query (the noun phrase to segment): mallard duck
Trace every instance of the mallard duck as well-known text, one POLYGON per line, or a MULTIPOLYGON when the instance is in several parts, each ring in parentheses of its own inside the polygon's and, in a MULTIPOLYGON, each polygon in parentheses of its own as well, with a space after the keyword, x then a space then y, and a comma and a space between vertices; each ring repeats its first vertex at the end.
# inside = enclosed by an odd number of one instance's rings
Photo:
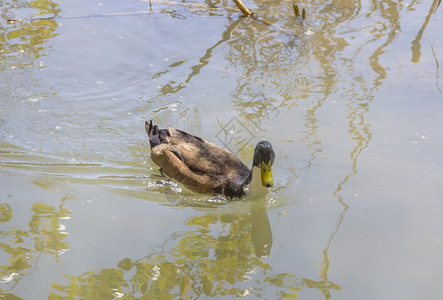
POLYGON ((271 143, 264 141, 259 142, 255 148, 252 167, 252 171, 229 151, 199 137, 187 133, 170 126, 165 129, 159 129, 158 126, 146 121, 145 126, 148 135, 151 148, 151 158, 161 169, 164 174, 180 182, 187 187, 197 192, 209 194, 223 194, 230 198, 240 198, 246 195, 266 195, 273 184, 272 167, 275 157, 271 143))

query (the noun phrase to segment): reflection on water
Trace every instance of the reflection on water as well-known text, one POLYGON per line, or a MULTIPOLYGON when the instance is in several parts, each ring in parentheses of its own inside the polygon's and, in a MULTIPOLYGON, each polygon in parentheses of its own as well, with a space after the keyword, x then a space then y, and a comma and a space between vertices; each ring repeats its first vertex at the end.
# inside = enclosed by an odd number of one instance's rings
POLYGON ((114 267, 86 272, 77 276, 65 274, 69 283, 63 284, 57 281, 52 283, 50 297, 62 297, 66 298, 79 297, 89 299, 116 297, 146 297, 154 299, 162 299, 212 297, 216 298, 226 296, 241 297, 250 295, 267 298, 283 297, 296 298, 301 287, 326 290, 339 289, 338 285, 328 281, 319 282, 311 279, 299 278, 294 274, 276 272, 270 263, 260 258, 271 254, 272 235, 266 210, 265 199, 257 199, 250 205, 250 213, 207 213, 192 217, 186 221, 184 230, 177 231, 165 239, 164 243, 156 247, 146 256, 138 259, 122 258, 114 267))
POLYGON ((33 240, 35 250, 42 253, 48 253, 56 257, 57 260, 60 260, 60 255, 69 250, 68 244, 63 241, 68 233, 67 233, 64 225, 60 224, 60 221, 64 219, 69 219, 70 212, 63 207, 64 203, 68 198, 63 198, 58 209, 41 202, 36 203, 31 207, 34 214, 29 224, 30 229, 29 232, 35 237, 33 240))
POLYGON ((432 15, 436 12, 441 3, 441 0, 434 0, 430 8, 427 16, 422 26, 418 32, 416 37, 412 42, 411 46, 412 54, 412 62, 416 63, 419 62, 421 54, 421 45, 420 43, 424 32, 430 20, 432 15))
MULTIPOLYGON (((376 1, 366 2, 345 0, 310 3, 306 8, 309 17, 302 21, 294 17, 292 4, 279 1, 257 1, 255 12, 276 25, 270 26, 251 18, 244 18, 223 1, 207 1, 203 4, 152 0, 155 5, 147 12, 147 2, 140 14, 101 14, 100 22, 81 10, 75 18, 62 15, 61 7, 75 4, 37 1, 1 1, 0 40, 0 69, 2 96, 0 103, 0 175, 30 176, 33 185, 50 192, 84 185, 143 200, 140 205, 163 203, 166 210, 189 205, 196 210, 186 223, 136 259, 125 255, 100 267, 92 266, 73 274, 64 271, 65 280, 51 279, 50 297, 97 299, 115 297, 185 298, 253 295, 269 299, 300 296, 304 289, 314 290, 327 300, 348 283, 330 275, 334 261, 330 250, 339 248, 337 244, 354 202, 345 196, 349 186, 361 173, 361 156, 372 146, 376 121, 383 121, 372 115, 376 94, 388 80, 390 86, 401 78, 390 78, 392 64, 386 63, 386 55, 400 39, 403 28, 417 8, 423 6, 420 2, 376 1), (206 131, 208 140, 217 141, 239 155, 246 164, 256 139, 269 136, 278 147, 276 186, 267 200, 228 204, 222 199, 205 197, 191 193, 174 182, 159 177, 157 168, 150 160, 143 123, 146 118, 173 125, 196 134, 206 131), (322 246, 310 250, 312 270, 287 263, 302 256, 305 240, 273 240, 288 228, 274 230, 269 219, 281 206, 297 211, 312 194, 332 207, 329 226, 316 230, 313 238, 322 246), (303 176, 316 170, 314 188, 303 194, 303 176), (298 250, 288 254, 289 245, 298 250), (244 211, 236 209, 241 205, 248 206, 244 211)), ((64 261, 66 251, 73 252, 63 220, 70 218, 73 213, 66 209, 67 196, 57 206, 46 202, 9 201, 12 195, 0 195, 8 198, 0 203, 1 241, 1 295, 12 296, 24 277, 44 269, 49 263, 40 258, 45 254, 57 264, 64 261), (24 210, 31 214, 23 223, 18 219, 24 210)), ((417 65, 422 62, 424 37, 442 1, 434 0, 407 45, 407 53, 417 65)), ((432 46, 434 81, 439 93, 439 48, 432 46)), ((133 225, 121 224, 128 231, 142 230, 133 225)), ((96 8, 113 7, 111 3, 102 2, 96 8)), ((310 216, 318 225, 324 220, 310 216)), ((108 238, 100 235, 96 243, 108 238)), ((128 210, 126 203, 118 209, 128 210)), ((106 212, 106 206, 96 210, 106 212)))
POLYGON ((3 57, 2 62, 10 61, 10 64, 0 64, 0 71, 4 71, 7 68, 23 68, 36 62, 41 56, 43 50, 46 50, 44 43, 49 39, 55 36, 55 31, 57 27, 57 22, 53 20, 44 19, 22 20, 20 15, 22 10, 27 9, 35 10, 37 14, 44 17, 45 15, 56 16, 60 11, 57 3, 51 1, 39 0, 29 2, 18 0, 13 1, 1 1, 0 8, 2 11, 2 22, 0 22, 0 43, 2 51, 0 51, 0 57, 3 57), (9 59, 11 54, 14 55, 14 60, 9 59), (18 20, 14 21, 3 22, 6 20, 18 20), (4 59, 8 56, 8 60, 4 59))
POLYGON ((57 208, 42 202, 34 203, 31 208, 33 213, 27 227, 25 225, 17 227, 8 223, 15 224, 14 213, 8 203, 0 203, 3 219, 2 230, 0 233, 1 240, 0 245, 0 254, 2 258, 2 262, 0 266, 0 291, 2 295, 8 295, 23 277, 39 270, 39 263, 41 254, 48 254, 54 257, 56 261, 60 261, 62 254, 69 250, 69 245, 64 241, 68 234, 62 220, 70 219, 70 212, 64 208, 66 202, 69 198, 65 197, 60 200, 60 204, 57 208))
POLYGON ((12 213, 11 208, 7 203, 4 203, 0 204, 0 222, 9 222, 12 217, 12 213))
POLYGON ((251 203, 250 213, 251 223, 251 239, 254 246, 256 257, 268 257, 271 253, 273 241, 272 233, 271 228, 266 210, 267 201, 266 198, 260 198, 258 199, 250 199, 251 203))

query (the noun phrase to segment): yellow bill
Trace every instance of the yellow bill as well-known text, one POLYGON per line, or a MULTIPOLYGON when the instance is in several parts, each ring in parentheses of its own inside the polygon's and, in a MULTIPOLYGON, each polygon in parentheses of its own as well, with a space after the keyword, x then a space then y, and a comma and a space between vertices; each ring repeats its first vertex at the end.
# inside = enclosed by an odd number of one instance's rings
POLYGON ((271 166, 271 161, 268 161, 268 163, 262 162, 261 167, 261 171, 262 185, 269 188, 270 187, 273 185, 273 180, 271 166))

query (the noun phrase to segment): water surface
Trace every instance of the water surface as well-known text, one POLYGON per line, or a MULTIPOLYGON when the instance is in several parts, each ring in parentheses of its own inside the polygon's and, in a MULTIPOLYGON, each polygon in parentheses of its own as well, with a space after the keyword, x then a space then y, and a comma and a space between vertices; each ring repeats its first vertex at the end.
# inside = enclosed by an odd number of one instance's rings
POLYGON ((42 299, 83 298, 87 299, 140 298, 154 299, 247 297, 251 298, 352 299, 439 299, 443 294, 441 285, 443 257, 442 195, 443 101, 440 63, 443 59, 443 44, 440 33, 442 12, 439 1, 322 1, 299 4, 308 12, 305 21, 295 17, 291 1, 244 1, 259 19, 242 17, 231 1, 184 2, 162 1, 10 1, 1 1, 0 37, 0 290, 1 296, 42 299), (223 198, 195 194, 173 181, 163 178, 150 157, 144 122, 151 119, 161 126, 172 125, 228 148, 251 166, 254 146, 260 140, 270 140, 277 154, 273 171, 275 186, 266 199, 228 202, 223 198))

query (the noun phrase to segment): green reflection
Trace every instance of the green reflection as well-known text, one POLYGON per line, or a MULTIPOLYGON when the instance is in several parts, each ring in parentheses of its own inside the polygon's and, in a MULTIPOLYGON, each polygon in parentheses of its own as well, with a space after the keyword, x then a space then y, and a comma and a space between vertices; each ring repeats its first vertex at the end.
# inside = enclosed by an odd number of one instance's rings
POLYGON ((32 209, 34 214, 30 222, 29 221, 30 232, 34 237, 33 239, 35 250, 42 253, 48 253, 55 256, 58 261, 60 260, 60 255, 67 251, 69 249, 69 245, 63 241, 67 235, 63 226, 59 223, 61 219, 65 219, 69 218, 70 212, 61 205, 58 209, 43 202, 33 204, 32 209))
MULTIPOLYGON (((300 281, 294 276, 280 274, 273 279, 273 284, 295 280, 294 286, 315 288, 321 291, 325 299, 331 298, 330 289, 338 290, 339 286, 331 282, 328 277, 330 267, 329 250, 350 205, 345 203, 340 193, 351 177, 357 174, 360 154, 368 147, 372 137, 369 123, 366 117, 375 93, 387 77, 387 71, 380 58, 394 42, 400 30, 401 3, 394 1, 373 1, 372 6, 367 14, 362 14, 362 3, 348 0, 311 3, 309 7, 309 19, 315 20, 315 26, 307 20, 306 25, 292 24, 286 16, 276 21, 281 27, 295 29, 292 33, 280 32, 245 19, 231 22, 223 34, 221 40, 207 50, 206 54, 190 77, 198 75, 201 69, 208 65, 213 49, 224 42, 229 45, 225 58, 234 71, 224 71, 237 78, 237 86, 230 94, 239 120, 249 128, 262 132, 266 124, 262 121, 277 119, 280 113, 300 104, 306 107, 305 120, 304 141, 311 157, 304 169, 309 168, 316 162, 318 154, 326 150, 317 134, 321 121, 319 113, 329 98, 337 99, 345 104, 346 114, 342 121, 347 125, 347 135, 352 143, 347 152, 349 157, 349 167, 335 181, 336 188, 332 193, 336 199, 340 210, 337 224, 331 228, 331 234, 321 254, 321 268, 318 280, 305 279, 300 281), (361 63, 370 67, 363 77, 361 63), (312 68, 318 72, 312 76, 312 68), (362 28, 361 23, 370 25, 362 28), (343 34, 343 28, 347 28, 347 32, 343 34), (309 31, 313 34, 304 34, 309 31)), ((281 10, 280 3, 273 2, 266 5, 268 11, 281 10)), ((179 92, 171 89, 162 94, 179 92)), ((245 145, 234 145, 235 150, 245 145)), ((267 244, 256 239, 258 244, 267 244)))
MULTIPOLYGON (((0 57, 8 58, 1 61, 11 61, 9 55, 13 53, 16 54, 18 59, 22 60, 21 63, 18 61, 14 62, 14 67, 22 66, 34 63, 27 60, 29 59, 38 59, 41 55, 41 51, 44 49, 43 44, 49 39, 55 35, 55 30, 57 27, 57 21, 48 19, 33 19, 27 20, 7 21, 8 20, 16 20, 15 11, 19 12, 21 9, 30 8, 36 10, 38 15, 42 16, 46 15, 57 16, 60 10, 55 2, 44 0, 29 1, 31 2, 19 1, 14 1, 2 2, 0 5, 2 12, 2 17, 4 22, 0 22, 0 44, 2 51, 0 51, 0 57)), ((12 66, 0 65, 0 71, 12 66)))
POLYGON ((12 211, 10 206, 6 203, 0 203, 0 222, 9 222, 12 217, 12 211))
POLYGON ((3 203, 1 207, 6 207, 7 211, 6 215, 10 216, 6 222, 11 222, 11 224, 6 223, 3 225, 10 225, 9 229, 0 231, 0 256, 7 259, 2 261, 0 265, 0 296, 14 297, 7 293, 13 290, 23 276, 30 274, 38 270, 39 259, 42 254, 49 254, 55 257, 58 262, 60 259, 60 255, 69 249, 69 245, 63 241, 66 237, 67 233, 60 220, 68 219, 71 213, 63 207, 68 197, 62 198, 58 207, 55 207, 44 202, 40 202, 33 204, 32 209, 33 213, 27 229, 14 226, 15 223, 12 211, 9 205, 3 203))
MULTIPOLYGON (((10 1, 0 1, 0 9, 2 13, 0 19, 0 78, 3 95, 2 101, 0 101, 0 110, 3 111, 9 110, 9 114, 14 113, 14 109, 20 110, 19 106, 20 100, 37 99, 41 99, 49 95, 53 95, 53 92, 45 89, 41 78, 35 74, 35 70, 43 68, 41 58, 48 53, 47 41, 56 35, 57 22, 55 20, 39 19, 31 19, 32 16, 45 16, 49 14, 52 16, 57 15, 60 10, 54 2, 41 0, 28 2, 16 0, 10 1), (22 14, 31 14, 27 16, 22 14)), ((8 119, 6 115, 3 120, 8 124, 8 119)))
POLYGON ((259 198, 251 200, 251 207, 250 211, 251 219, 251 239, 254 246, 255 252, 257 257, 266 257, 270 255, 272 247, 273 240, 271 227, 269 221, 266 209, 267 202, 265 198, 259 198))
POLYGON ((417 63, 419 62, 421 55, 421 40, 424 32, 430 20, 432 15, 436 12, 441 3, 441 0, 434 0, 431 6, 422 26, 418 32, 415 39, 413 40, 411 44, 412 58, 412 62, 417 63))
POLYGON ((331 282, 318 282, 308 279, 301 279, 290 273, 274 273, 272 265, 258 257, 270 254, 272 243, 272 235, 266 210, 265 199, 256 199, 251 202, 251 214, 234 213, 216 214, 208 213, 188 219, 185 224, 190 228, 186 231, 177 231, 167 238, 163 244, 157 247, 146 256, 134 261, 129 258, 122 258, 116 267, 86 272, 78 276, 66 275, 70 283, 64 284, 53 282, 51 287, 50 298, 54 299, 75 298, 90 299, 120 297, 127 299, 153 299, 204 298, 229 296, 236 297, 248 296, 279 298, 277 297, 297 298, 301 288, 326 289, 339 289, 338 285, 331 282))
MULTIPOLYGON (((359 24, 353 29, 353 22, 360 23, 354 19, 361 18, 361 3, 353 1, 335 1, 330 3, 313 3, 310 7, 310 17, 316 19, 316 28, 311 28, 315 33, 310 37, 301 38, 298 43, 281 43, 277 54, 262 48, 279 42, 279 35, 265 36, 270 32, 254 34, 254 38, 248 38, 249 45, 241 42, 242 38, 238 36, 238 41, 233 38, 229 42, 232 46, 227 58, 234 61, 234 57, 245 57, 245 60, 237 59, 237 63, 242 65, 245 73, 238 77, 238 85, 233 94, 239 117, 261 130, 264 126, 262 121, 267 118, 271 120, 278 118, 278 112, 286 110, 292 106, 303 105, 307 107, 305 115, 305 141, 311 157, 302 169, 310 168, 317 159, 318 154, 326 150, 316 133, 321 125, 321 120, 318 114, 326 101, 332 97, 345 103, 347 110, 345 121, 348 127, 347 133, 353 144, 349 148, 349 170, 337 178, 335 183, 336 189, 332 192, 341 207, 337 224, 331 230, 331 234, 321 255, 321 265, 319 280, 302 279, 302 285, 319 289, 326 300, 331 298, 330 289, 341 289, 328 279, 330 265, 329 250, 350 205, 344 202, 340 192, 351 177, 357 174, 360 154, 368 148, 372 135, 366 116, 375 93, 387 77, 387 70, 380 62, 380 58, 394 41, 400 30, 400 15, 401 5, 394 1, 384 1, 382 6, 374 0, 372 12, 377 16, 377 22, 369 26, 368 34, 357 44, 353 44, 350 52, 350 43, 354 37, 347 34, 336 34, 344 27, 348 28, 348 32, 355 32, 361 39, 363 29, 359 24), (304 73, 304 66, 320 66, 316 77, 310 79, 309 69, 304 73), (367 63, 372 69, 362 77, 360 63, 367 63), (259 93, 273 96, 269 99, 257 97, 259 93), (363 49, 370 49, 368 54, 362 57, 363 49), (309 44, 307 56, 304 43, 309 44), (254 108, 251 113, 245 113, 250 107, 254 108), (276 63, 280 68, 273 68, 276 63)), ((430 11, 435 11, 436 1, 430 11)), ((247 36, 253 36, 251 31, 247 36)))

